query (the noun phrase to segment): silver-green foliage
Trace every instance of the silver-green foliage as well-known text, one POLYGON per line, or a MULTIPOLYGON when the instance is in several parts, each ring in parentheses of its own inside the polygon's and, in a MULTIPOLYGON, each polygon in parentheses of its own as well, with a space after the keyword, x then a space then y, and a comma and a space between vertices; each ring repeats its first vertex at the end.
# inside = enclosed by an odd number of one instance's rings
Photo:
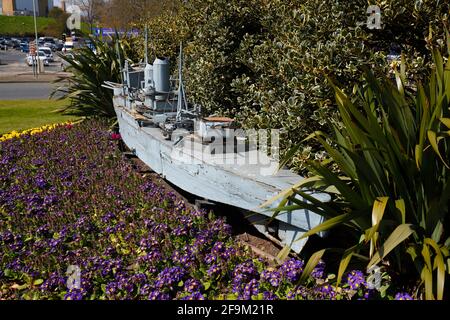
MULTIPOLYGON (((438 35, 434 38, 442 40, 443 26, 448 20, 449 3, 437 1, 390 0, 384 1, 343 0, 192 0, 182 3, 177 12, 166 12, 159 17, 146 22, 150 27, 152 52, 169 56, 175 61, 179 40, 185 43, 185 81, 189 99, 193 102, 202 105, 204 112, 230 115, 237 118, 245 127, 258 128, 278 128, 283 130, 282 148, 286 149, 299 142, 313 130, 329 130, 326 120, 335 118, 336 110, 333 106, 333 94, 326 80, 327 75, 334 77, 337 82, 349 87, 360 80, 362 65, 372 69, 377 77, 384 75, 391 69, 386 58, 392 42, 402 46, 408 68, 408 78, 424 76, 427 64, 430 60, 425 41, 430 25, 436 28, 438 35), (366 11, 369 4, 379 4, 382 14, 382 30, 370 30, 366 28, 367 15, 366 11)), ((310 142, 302 145, 303 155, 299 154, 293 160, 296 166, 302 167, 303 160, 318 154, 318 145, 310 142)))

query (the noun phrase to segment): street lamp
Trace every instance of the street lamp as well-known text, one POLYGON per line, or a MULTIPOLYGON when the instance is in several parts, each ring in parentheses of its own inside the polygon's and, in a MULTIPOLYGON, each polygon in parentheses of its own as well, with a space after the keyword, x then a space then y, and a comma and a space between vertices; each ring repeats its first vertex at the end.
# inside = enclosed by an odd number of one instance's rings
POLYGON ((36 54, 37 59, 36 60, 38 67, 38 73, 40 73, 40 67, 38 55, 38 39, 37 26, 36 9, 35 0, 31 0, 33 1, 33 10, 34 18, 35 36, 36 54))

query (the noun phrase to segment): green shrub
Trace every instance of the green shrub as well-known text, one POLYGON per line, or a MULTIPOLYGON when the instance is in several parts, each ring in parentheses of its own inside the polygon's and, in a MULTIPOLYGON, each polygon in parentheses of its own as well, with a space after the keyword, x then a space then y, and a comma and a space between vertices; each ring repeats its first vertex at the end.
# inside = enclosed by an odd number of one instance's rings
POLYGON ((354 255, 366 261, 368 268, 381 263, 409 279, 416 279, 425 286, 425 299, 443 298, 445 280, 449 273, 450 253, 449 212, 450 198, 450 61, 445 64, 441 55, 436 48, 433 52, 434 67, 425 85, 419 83, 416 94, 408 95, 403 85, 407 79, 403 64, 400 72, 396 72, 397 88, 390 79, 377 80, 371 71, 366 72, 364 86, 354 88, 355 97, 351 98, 340 89, 333 85, 340 118, 344 126, 332 125, 335 135, 331 138, 319 131, 310 136, 319 142, 332 158, 325 162, 310 161, 309 168, 315 175, 281 194, 285 199, 278 210, 286 210, 287 200, 294 204, 289 209, 304 208, 309 209, 325 217, 327 221, 306 233, 304 237, 337 227, 345 227, 348 237, 353 237, 353 246, 346 249, 339 268, 339 278, 354 255), (323 203, 308 195, 309 190, 329 193, 335 201, 323 203), (339 167, 339 174, 330 169, 330 161, 339 167), (300 201, 295 195, 303 197, 300 201))
MULTIPOLYGON (((333 93, 327 83, 326 76, 332 74, 336 81, 350 88, 361 78, 361 66, 370 67, 378 78, 392 71, 386 58, 392 44, 399 45, 405 55, 409 79, 424 77, 431 59, 426 47, 426 39, 431 25, 435 31, 434 42, 443 48, 444 28, 448 21, 449 4, 445 2, 403 0, 399 1, 327 0, 253 0, 249 1, 237 0, 192 0, 181 5, 176 13, 169 11, 147 22, 151 32, 151 52, 169 56, 175 63, 179 41, 185 42, 185 80, 187 93, 190 100, 201 105, 205 113, 214 113, 236 117, 245 128, 283 128, 284 134, 281 145, 284 150, 301 141, 313 130, 331 131, 326 120, 335 118, 337 112, 333 107, 333 93), (377 3, 382 9, 382 30, 370 30, 365 27, 367 5, 377 3)), ((323 152, 317 144, 309 142, 302 145, 301 151, 292 161, 295 166, 301 169, 306 159, 322 156, 323 152)), ((141 40, 137 47, 143 50, 141 40)))

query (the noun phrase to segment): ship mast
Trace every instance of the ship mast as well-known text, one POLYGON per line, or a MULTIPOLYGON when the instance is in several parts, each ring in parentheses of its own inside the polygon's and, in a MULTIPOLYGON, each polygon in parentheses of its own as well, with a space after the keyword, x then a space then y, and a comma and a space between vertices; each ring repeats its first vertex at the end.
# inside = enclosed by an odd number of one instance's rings
POLYGON ((148 63, 148 27, 146 24, 145 29, 145 58, 144 56, 145 61, 145 65, 149 64, 148 63))
POLYGON ((182 77, 183 55, 183 49, 182 42, 180 42, 179 64, 178 68, 179 70, 179 79, 178 90, 177 111, 176 121, 181 123, 182 118, 182 114, 184 110, 187 111, 185 92, 182 77))

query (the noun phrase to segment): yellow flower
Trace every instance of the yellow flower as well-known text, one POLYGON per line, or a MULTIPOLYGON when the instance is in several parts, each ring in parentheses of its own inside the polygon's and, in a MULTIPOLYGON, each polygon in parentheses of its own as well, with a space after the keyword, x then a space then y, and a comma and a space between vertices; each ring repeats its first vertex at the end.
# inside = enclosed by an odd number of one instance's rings
POLYGON ((56 128, 67 125, 71 125, 74 124, 70 121, 58 124, 47 125, 41 126, 43 127, 29 129, 19 132, 15 130, 9 133, 0 136, 0 142, 16 138, 18 138, 25 135, 31 135, 31 136, 56 129, 56 128))

